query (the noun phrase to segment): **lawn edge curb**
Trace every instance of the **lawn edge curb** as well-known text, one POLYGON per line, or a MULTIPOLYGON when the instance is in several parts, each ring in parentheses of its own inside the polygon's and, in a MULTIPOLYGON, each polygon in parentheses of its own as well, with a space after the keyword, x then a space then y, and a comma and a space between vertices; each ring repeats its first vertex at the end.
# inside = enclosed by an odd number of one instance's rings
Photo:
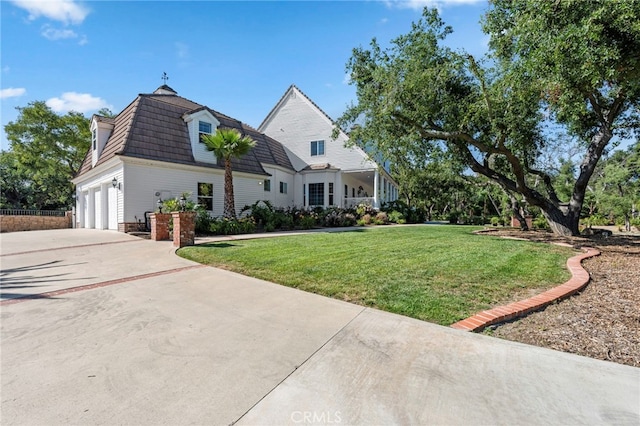
POLYGON ((449 327, 465 331, 479 332, 488 326, 522 317, 539 310, 557 301, 571 296, 583 289, 590 282, 590 275, 582 266, 581 262, 585 259, 600 255, 601 251, 591 247, 582 247, 581 249, 585 252, 569 258, 566 265, 572 276, 569 280, 562 284, 530 298, 506 305, 496 307, 489 310, 483 311, 463 320, 454 323, 449 327))

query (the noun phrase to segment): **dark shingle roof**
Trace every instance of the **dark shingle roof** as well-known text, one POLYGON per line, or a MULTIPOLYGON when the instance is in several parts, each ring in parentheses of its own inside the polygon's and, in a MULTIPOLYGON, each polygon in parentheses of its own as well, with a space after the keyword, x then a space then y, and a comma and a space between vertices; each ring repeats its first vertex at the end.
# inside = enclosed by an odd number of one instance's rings
MULTIPOLYGON (((220 127, 234 128, 256 140, 256 146, 249 154, 233 161, 234 171, 258 174, 267 174, 260 163, 267 163, 294 170, 282 145, 275 140, 261 133, 240 121, 179 96, 170 94, 152 94, 141 94, 119 114, 112 120, 114 128, 96 165, 102 164, 117 155, 217 168, 222 167, 220 160, 217 165, 194 161, 187 126, 182 117, 186 114, 190 114, 206 108, 220 123, 220 127)), ((86 155, 77 177, 91 170, 91 150, 86 155)))

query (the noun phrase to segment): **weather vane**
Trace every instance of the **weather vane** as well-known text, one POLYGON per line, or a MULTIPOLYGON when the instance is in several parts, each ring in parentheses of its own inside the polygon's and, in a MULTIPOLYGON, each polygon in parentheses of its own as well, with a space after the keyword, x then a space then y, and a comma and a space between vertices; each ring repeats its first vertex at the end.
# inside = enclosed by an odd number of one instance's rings
POLYGON ((163 72, 163 73, 162 77, 161 77, 164 82, 165 86, 167 82, 167 80, 170 78, 168 77, 166 72, 163 72))

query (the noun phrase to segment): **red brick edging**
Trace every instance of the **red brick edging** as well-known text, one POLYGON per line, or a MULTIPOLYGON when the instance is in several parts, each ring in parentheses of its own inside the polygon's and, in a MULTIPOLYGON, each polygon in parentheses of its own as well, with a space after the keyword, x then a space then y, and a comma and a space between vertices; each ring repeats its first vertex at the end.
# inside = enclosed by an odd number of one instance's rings
POLYGON ((520 317, 525 316, 532 312, 547 306, 557 300, 563 299, 572 295, 583 289, 588 283, 590 278, 589 274, 581 265, 582 260, 595 256, 600 255, 600 251, 594 248, 587 247, 583 247, 584 253, 572 257, 567 260, 567 266, 573 277, 563 284, 546 291, 536 296, 517 302, 483 311, 468 318, 452 324, 451 327, 466 331, 480 331, 490 325, 511 320, 520 317))
POLYGON ((187 266, 168 270, 160 271, 122 278, 84 285, 56 290, 48 292, 22 296, 14 298, 7 299, 0 301, 0 306, 5 306, 32 300, 45 299, 51 299, 61 295, 104 287, 149 278, 175 273, 198 268, 206 267, 207 265, 200 265, 187 266))

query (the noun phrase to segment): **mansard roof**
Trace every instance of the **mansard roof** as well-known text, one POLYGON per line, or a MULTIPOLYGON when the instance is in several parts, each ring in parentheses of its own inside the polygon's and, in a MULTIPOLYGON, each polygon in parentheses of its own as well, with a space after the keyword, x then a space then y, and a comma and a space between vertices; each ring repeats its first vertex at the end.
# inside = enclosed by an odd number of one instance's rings
MULTIPOLYGON (((282 145, 277 141, 261 133, 238 120, 182 97, 166 93, 141 94, 114 118, 107 120, 114 124, 114 128, 95 166, 95 168, 117 156, 122 156, 213 168, 222 168, 223 164, 219 159, 218 164, 210 164, 196 161, 193 156, 187 125, 183 118, 184 115, 205 109, 213 115, 220 123, 220 128, 234 128, 256 140, 257 144, 248 154, 239 159, 234 160, 234 171, 267 175, 261 163, 266 163, 294 170, 282 145)), ((91 170, 91 150, 85 157, 77 176, 79 176, 91 170)))

